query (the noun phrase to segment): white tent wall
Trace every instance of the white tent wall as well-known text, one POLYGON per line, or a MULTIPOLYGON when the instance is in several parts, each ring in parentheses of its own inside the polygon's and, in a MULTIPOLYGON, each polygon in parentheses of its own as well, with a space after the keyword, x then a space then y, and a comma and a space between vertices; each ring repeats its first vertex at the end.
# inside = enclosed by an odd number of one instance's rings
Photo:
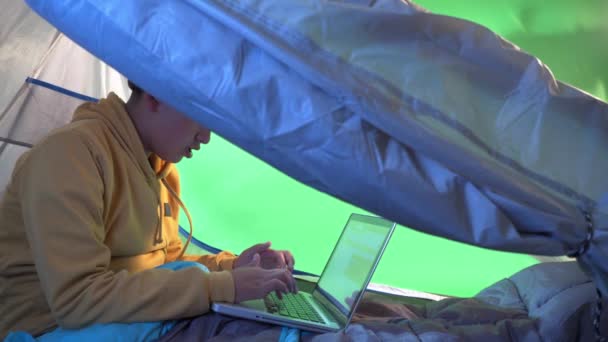
POLYGON ((2 109, 14 98, 27 76, 31 76, 59 34, 57 30, 33 12, 22 1, 8 0, 2 2, 2 11, 0 11, 0 51, 0 73, 2 77, 0 84, 0 102, 2 109))
POLYGON ((0 35, 2 43, 0 47, 0 65, 3 82, 0 91, 0 175, 0 194, 2 194, 9 179, 15 162, 19 156, 53 129, 62 126, 70 121, 75 108, 83 102, 87 96, 96 99, 104 97, 111 89, 125 100, 130 92, 123 76, 61 34, 36 14, 22 1, 9 0, 2 3, 8 9, 0 12, 0 35), (36 79, 40 81, 59 88, 54 90, 36 83, 36 79), (83 96, 70 95, 70 91, 83 96))

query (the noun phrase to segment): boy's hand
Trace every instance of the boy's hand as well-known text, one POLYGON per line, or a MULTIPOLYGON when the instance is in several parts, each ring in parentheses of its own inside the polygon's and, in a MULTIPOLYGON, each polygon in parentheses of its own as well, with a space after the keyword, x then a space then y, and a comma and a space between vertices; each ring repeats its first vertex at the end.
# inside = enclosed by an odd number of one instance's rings
POLYGON ((284 250, 279 251, 271 249, 270 250, 271 242, 267 242, 265 243, 257 244, 243 251, 235 261, 233 268, 238 268, 248 264, 252 261, 254 255, 258 254, 260 258, 260 266, 265 269, 282 269, 286 268, 291 272, 294 270, 295 260, 291 252, 284 250))
POLYGON ((233 269, 232 273, 235 289, 235 302, 238 303, 243 301, 262 298, 272 291, 275 291, 278 297, 281 298, 283 293, 296 293, 297 289, 295 281, 290 271, 286 269, 264 269, 260 267, 260 255, 256 253, 248 264, 242 265, 238 268, 233 269))

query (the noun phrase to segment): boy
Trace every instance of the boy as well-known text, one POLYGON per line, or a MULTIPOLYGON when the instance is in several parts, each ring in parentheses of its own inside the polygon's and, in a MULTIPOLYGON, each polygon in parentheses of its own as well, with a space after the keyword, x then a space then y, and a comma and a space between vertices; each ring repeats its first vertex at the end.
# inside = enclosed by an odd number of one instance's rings
POLYGON ((113 93, 98 103, 87 103, 77 109, 70 124, 53 132, 19 159, 0 205, 0 341, 11 331, 25 331, 37 337, 59 327, 73 329, 100 323, 158 322, 200 315, 208 311, 211 301, 237 302, 263 297, 272 290, 281 293, 296 291, 291 273, 294 262, 291 252, 270 250, 270 243, 256 245, 246 250, 238 257, 228 252, 202 256, 187 256, 178 235, 179 177, 173 165, 210 140, 210 131, 129 82, 133 93, 126 104, 113 93), (204 267, 187 267, 175 270, 163 266, 175 261, 195 261, 207 267, 212 272, 205 272, 204 267))

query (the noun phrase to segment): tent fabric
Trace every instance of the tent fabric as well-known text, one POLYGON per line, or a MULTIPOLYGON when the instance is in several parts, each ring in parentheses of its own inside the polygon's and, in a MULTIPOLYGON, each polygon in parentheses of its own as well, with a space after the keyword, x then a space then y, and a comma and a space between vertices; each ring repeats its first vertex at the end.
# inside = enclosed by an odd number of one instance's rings
POLYGON ((26 77, 32 75, 59 34, 58 30, 47 23, 34 13, 22 2, 11 1, 3 3, 3 9, 0 13, 0 39, 2 46, 0 53, 0 70, 3 80, 0 84, 0 103, 6 104, 15 96, 26 77))
POLYGON ((251 0, 148 2, 77 0, 46 1, 28 0, 30 6, 66 35, 148 91, 207 126, 225 138, 301 182, 414 229, 483 247, 531 254, 560 255, 580 250, 578 261, 604 293, 608 293, 607 235, 606 158, 601 157, 608 138, 607 103, 556 80, 544 64, 485 28, 472 22, 432 14, 406 1, 279 1, 251 0))
POLYGON ((3 167, 0 173, 0 196, 4 193, 5 186, 8 182, 14 163, 19 156, 28 149, 27 144, 8 144, 9 132, 14 123, 16 114, 13 108, 20 105, 15 103, 24 98, 25 88, 24 80, 27 76, 31 76, 59 34, 57 30, 33 13, 24 3, 16 2, 3 3, 3 9, 0 13, 0 38, 3 44, 0 54, 0 72, 3 80, 0 84, 0 129, 0 163, 3 167))
POLYGON ((4 193, 15 163, 19 156, 52 130, 69 122, 76 107, 81 104, 88 98, 100 98, 105 96, 111 89, 125 100, 129 93, 126 80, 122 75, 69 39, 37 15, 23 1, 9 1, 2 5, 5 10, 0 12, 0 36, 3 44, 0 50, 0 69, 4 81, 0 85, 0 164, 2 168, 0 174, 0 196, 4 193), (55 89, 46 87, 40 84, 51 84, 55 89))

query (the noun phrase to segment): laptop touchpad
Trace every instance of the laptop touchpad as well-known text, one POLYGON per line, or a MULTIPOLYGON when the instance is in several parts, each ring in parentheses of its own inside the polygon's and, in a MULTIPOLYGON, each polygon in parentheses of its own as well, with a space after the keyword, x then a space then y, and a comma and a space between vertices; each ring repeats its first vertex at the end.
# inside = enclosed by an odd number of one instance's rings
POLYGON ((248 308, 250 308, 261 311, 267 311, 266 308, 265 304, 263 300, 257 299, 259 300, 253 300, 241 302, 239 305, 244 306, 248 308))

